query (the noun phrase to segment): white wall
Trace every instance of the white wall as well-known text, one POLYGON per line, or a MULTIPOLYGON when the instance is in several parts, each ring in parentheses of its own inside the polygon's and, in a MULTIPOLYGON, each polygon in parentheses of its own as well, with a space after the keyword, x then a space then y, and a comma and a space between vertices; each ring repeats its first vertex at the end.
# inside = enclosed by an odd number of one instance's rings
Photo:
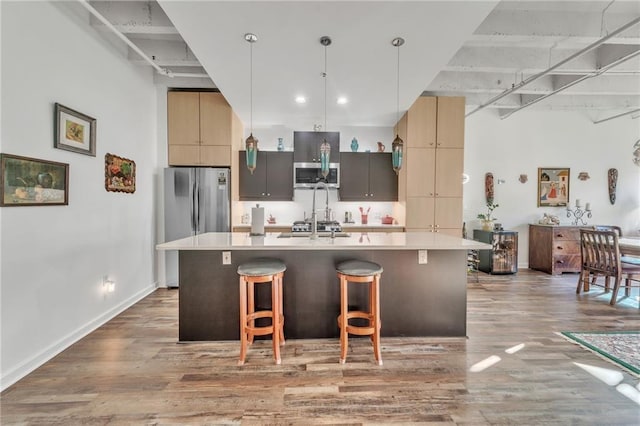
POLYGON ((1 223, 1 358, 2 388, 6 387, 54 355, 154 289, 154 204, 156 160, 156 95, 150 68, 132 66, 120 44, 110 43, 89 26, 87 12, 75 2, 2 2, 2 133, 1 151, 5 153, 69 163, 69 206, 2 207, 1 223), (53 115, 55 101, 97 118, 97 156, 93 157, 53 148, 53 115), (104 185, 104 157, 107 152, 135 160, 137 167, 136 193, 132 194, 106 192, 104 185), (115 293, 102 292, 103 275, 116 281, 115 293))
POLYGON ((469 229, 481 227, 475 215, 485 211, 484 176, 486 172, 493 172, 495 193, 494 202, 500 205, 493 213, 506 230, 519 231, 519 267, 528 267, 528 224, 537 222, 546 213, 558 215, 562 224, 572 224, 563 208, 537 208, 537 179, 538 167, 570 167, 570 197, 572 205, 578 197, 583 203, 590 202, 594 214, 587 224, 614 224, 622 227, 624 235, 640 235, 640 168, 633 164, 633 145, 640 137, 639 122, 627 116, 595 125, 585 113, 556 111, 521 111, 502 121, 494 111, 486 110, 472 115, 466 119, 465 152, 465 172, 470 175, 470 180, 464 187, 464 217, 469 229), (609 168, 618 168, 617 200, 614 206, 609 203, 607 173, 609 168), (592 177, 585 181, 578 180, 578 173, 585 171, 592 177), (522 185, 518 180, 520 174, 528 174, 528 181, 522 185), (497 184, 497 179, 503 179, 505 184, 497 184))

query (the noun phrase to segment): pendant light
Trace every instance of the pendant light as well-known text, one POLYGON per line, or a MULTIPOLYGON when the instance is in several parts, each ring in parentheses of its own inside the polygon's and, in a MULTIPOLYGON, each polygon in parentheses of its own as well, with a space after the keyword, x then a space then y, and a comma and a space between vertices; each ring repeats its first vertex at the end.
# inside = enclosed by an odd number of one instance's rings
POLYGON ((404 141, 398 136, 399 118, 399 99, 400 77, 400 46, 404 45, 405 39, 398 37, 392 40, 391 44, 397 48, 397 109, 396 124, 396 136, 392 143, 392 166, 397 175, 402 167, 403 155, 403 149, 404 141))
POLYGON ((245 140, 246 158, 246 165, 252 175, 257 164, 258 140, 253 137, 252 131, 253 129, 252 124, 253 102, 253 66, 252 53, 253 43, 257 42, 257 35, 250 33, 244 34, 244 39, 249 43, 250 49, 250 136, 245 140))
MULTIPOLYGON (((322 36, 320 42, 324 47, 324 71, 322 74, 324 81, 324 125, 325 133, 327 130, 326 118, 327 116, 327 48, 332 42, 331 38, 327 36, 322 36)), ((325 180, 329 172, 330 154, 331 148, 326 139, 326 133, 320 148, 321 173, 325 180)))

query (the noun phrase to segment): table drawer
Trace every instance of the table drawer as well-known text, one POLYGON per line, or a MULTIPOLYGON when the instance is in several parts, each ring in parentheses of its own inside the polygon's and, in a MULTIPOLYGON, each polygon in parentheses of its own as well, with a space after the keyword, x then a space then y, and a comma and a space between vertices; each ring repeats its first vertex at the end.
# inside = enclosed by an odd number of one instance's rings
POLYGON ((559 255, 553 256, 553 273, 572 272, 580 272, 581 266, 581 257, 578 253, 578 255, 559 255))
POLYGON ((553 232, 553 237, 554 241, 557 240, 570 240, 579 241, 580 237, 580 230, 578 229, 560 228, 562 229, 555 229, 553 232))
POLYGON ((553 242, 553 255, 580 255, 580 249, 579 242, 575 241, 565 240, 558 240, 553 242))

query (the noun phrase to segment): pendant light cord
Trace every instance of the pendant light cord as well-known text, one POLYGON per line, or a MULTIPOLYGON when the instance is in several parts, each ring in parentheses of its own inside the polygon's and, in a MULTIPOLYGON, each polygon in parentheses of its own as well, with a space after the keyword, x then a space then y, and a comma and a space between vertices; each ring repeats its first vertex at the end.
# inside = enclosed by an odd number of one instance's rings
POLYGON ((252 122, 253 106, 253 61, 252 56, 253 42, 250 42, 250 96, 250 132, 252 135, 253 126, 252 122))
POLYGON ((333 42, 329 36, 323 36, 320 38, 320 42, 324 47, 324 70, 321 75, 324 79, 324 131, 328 130, 327 129, 327 47, 333 42))
POLYGON ((397 105, 396 124, 399 120, 399 98, 400 78, 400 46, 397 46, 397 105))

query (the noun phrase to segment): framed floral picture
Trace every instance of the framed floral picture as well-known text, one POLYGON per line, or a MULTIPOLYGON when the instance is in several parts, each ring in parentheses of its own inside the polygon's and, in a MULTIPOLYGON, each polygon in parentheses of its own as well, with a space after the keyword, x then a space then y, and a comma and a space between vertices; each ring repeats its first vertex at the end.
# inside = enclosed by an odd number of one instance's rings
POLYGON ((538 169, 538 207, 554 207, 565 206, 568 204, 570 183, 570 168, 560 168, 542 167, 538 169))
POLYGON ((0 206, 32 206, 55 205, 68 205, 69 187, 69 164, 7 154, 0 154, 0 206))
POLYGON ((105 190, 112 192, 117 192, 134 193, 136 189, 136 166, 135 161, 107 153, 105 156, 105 190))
POLYGON ((92 156, 96 156, 96 119, 55 102, 55 116, 54 121, 55 125, 54 136, 54 147, 60 149, 66 150, 92 156))

